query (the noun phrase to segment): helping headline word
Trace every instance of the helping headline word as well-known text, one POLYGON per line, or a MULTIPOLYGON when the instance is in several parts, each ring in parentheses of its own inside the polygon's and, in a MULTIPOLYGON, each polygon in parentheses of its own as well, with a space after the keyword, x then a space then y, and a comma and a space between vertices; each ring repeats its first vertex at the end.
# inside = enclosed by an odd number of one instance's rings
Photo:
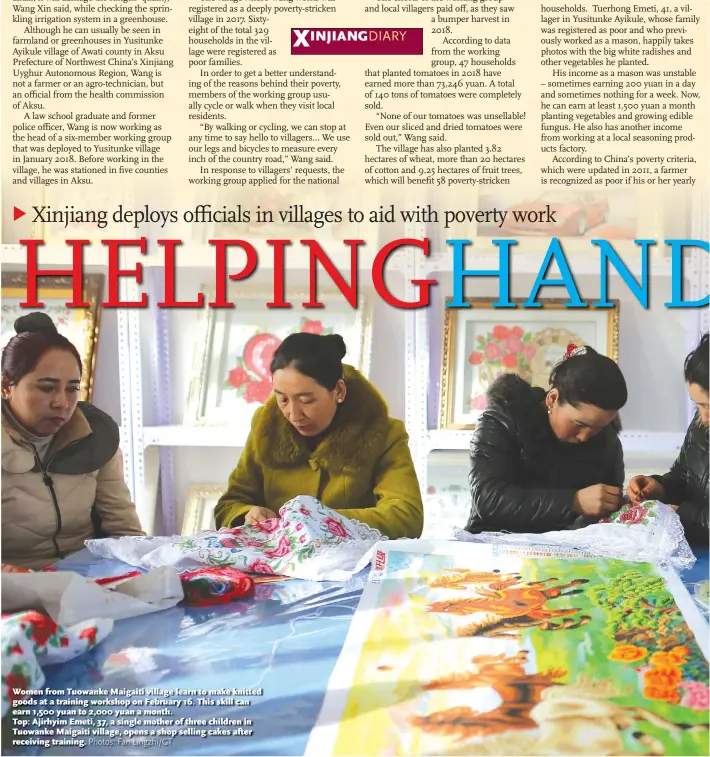
MULTIPOLYGON (((611 308, 615 304, 607 298, 610 269, 616 271, 643 309, 649 307, 650 281, 649 255, 656 240, 634 240, 641 263, 641 272, 638 280, 608 240, 589 240, 597 250, 599 265, 599 299, 591 302, 583 301, 576 284, 571 265, 558 238, 551 238, 527 299, 513 302, 510 297, 514 239, 499 239, 492 242, 497 248, 497 268, 466 268, 466 251, 472 242, 462 239, 446 240, 451 265, 452 291, 446 302, 446 308, 470 308, 463 289, 466 281, 494 277, 498 282, 497 300, 492 303, 493 308, 542 308, 538 299, 541 289, 548 287, 564 290, 559 296, 567 308, 611 308), (553 264, 557 266, 559 275, 548 275, 553 264)), ((163 250, 164 295, 157 308, 233 308, 237 305, 227 297, 228 281, 247 281, 259 267, 259 254, 253 245, 243 239, 211 239, 208 244, 214 247, 214 292, 212 301, 206 303, 205 293, 197 293, 194 300, 177 300, 175 288, 180 240, 166 239, 156 241, 163 250), (241 270, 230 272, 229 252, 236 248, 244 254, 241 270)), ((413 278, 408 281, 415 293, 414 299, 403 300, 392 293, 385 281, 385 267, 397 254, 413 267, 419 257, 430 257, 430 239, 398 238, 384 244, 375 255, 371 265, 372 284, 378 296, 387 304, 395 308, 409 310, 429 307, 433 289, 441 283, 435 278, 413 278)), ((358 309, 359 262, 358 257, 365 240, 344 240, 347 273, 341 272, 331 257, 315 239, 298 240, 308 253, 309 299, 301 305, 305 308, 325 308, 318 296, 318 271, 322 268, 352 308, 358 309)), ((71 308, 90 308, 83 290, 83 254, 90 240, 65 240, 71 247, 72 267, 60 269, 39 268, 41 240, 20 240, 26 248, 26 298, 19 304, 23 308, 41 308, 45 306, 38 297, 38 286, 43 276, 62 276, 71 279, 72 300, 65 305, 71 308)), ((122 278, 131 277, 140 285, 143 279, 143 264, 128 269, 120 268, 120 252, 126 248, 137 250, 141 255, 148 255, 147 237, 136 239, 115 239, 101 240, 106 249, 107 295, 101 305, 105 308, 145 308, 149 306, 148 294, 143 292, 137 301, 120 300, 119 285, 122 278)), ((695 300, 684 300, 684 255, 691 247, 710 252, 708 241, 685 239, 672 239, 663 241, 668 246, 671 269, 671 299, 663 304, 668 308, 701 308, 710 304, 710 294, 695 300)), ((273 296, 265 308, 292 308, 286 293, 287 248, 294 244, 293 240, 271 239, 266 242, 271 248, 273 258, 269 266, 272 276, 273 296)))

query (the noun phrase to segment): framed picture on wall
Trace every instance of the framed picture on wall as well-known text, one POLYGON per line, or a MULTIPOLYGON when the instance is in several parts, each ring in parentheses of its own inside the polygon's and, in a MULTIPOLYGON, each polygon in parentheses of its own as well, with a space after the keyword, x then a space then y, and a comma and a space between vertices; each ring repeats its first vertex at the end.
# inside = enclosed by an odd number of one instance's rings
POLYGON ((569 344, 588 345, 618 362, 619 320, 619 304, 615 301, 612 308, 601 310, 578 310, 565 308, 562 300, 540 300, 541 309, 493 309, 493 299, 469 298, 469 309, 447 309, 445 313, 440 408, 440 428, 445 429, 474 429, 479 414, 486 408, 486 392, 491 383, 503 373, 516 373, 534 386, 548 388, 548 377, 554 365, 564 354, 569 344))
POLYGON ((202 531, 215 529, 214 509, 220 497, 227 489, 226 483, 221 485, 205 483, 196 483, 189 486, 185 505, 181 535, 186 536, 202 531))
MULTIPOLYGON (((85 300, 90 303, 90 308, 70 308, 65 304, 73 299, 73 287, 72 278, 68 276, 43 276, 38 287, 38 299, 45 304, 41 311, 50 316, 60 333, 67 337, 77 349, 82 361, 82 375, 80 389, 80 400, 91 402, 93 391, 96 357, 98 345, 100 312, 99 305, 103 292, 104 274, 84 275, 83 291, 85 300)), ((20 308, 19 304, 26 299, 27 275, 20 272, 2 272, 1 334, 0 348, 2 349, 15 334, 14 323, 16 319, 31 312, 30 308, 20 308)))
POLYGON ((318 295, 325 308, 305 310, 298 307, 299 303, 309 301, 308 293, 289 295, 293 309, 269 309, 265 307, 273 293, 266 293, 237 300, 235 309, 208 309, 203 313, 197 337, 185 418, 186 425, 234 426, 250 424, 254 411, 267 400, 273 390, 269 368, 274 352, 286 336, 300 331, 326 335, 336 333, 343 337, 347 350, 344 361, 368 376, 371 347, 371 301, 364 301, 357 310, 352 309, 341 295, 329 294, 318 295))

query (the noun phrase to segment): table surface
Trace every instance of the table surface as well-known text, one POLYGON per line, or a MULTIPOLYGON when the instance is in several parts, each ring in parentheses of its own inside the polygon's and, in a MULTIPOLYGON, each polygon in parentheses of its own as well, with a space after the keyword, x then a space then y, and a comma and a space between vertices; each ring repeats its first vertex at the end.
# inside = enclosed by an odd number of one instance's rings
MULTIPOLYGON (((263 689, 263 696, 253 697, 249 707, 194 705, 179 711, 181 716, 198 719, 225 718, 253 720, 253 737, 208 737, 179 735, 173 742, 130 749, 114 746, 91 746, 81 750, 82 754, 301 755, 321 707, 329 679, 340 652, 369 571, 365 570, 345 584, 308 582, 295 579, 258 585, 256 598, 219 607, 200 608, 179 606, 168 610, 117 622, 112 633, 95 650, 63 665, 48 667, 46 687, 65 689, 157 688, 168 689, 263 689)), ((57 567, 91 577, 116 575, 127 571, 124 563, 98 559, 85 550, 61 562, 57 567)), ((708 550, 696 550, 698 559, 694 567, 680 576, 691 591, 694 584, 708 578, 708 550)), ((55 747, 41 750, 42 754, 75 754, 76 748, 55 747)))

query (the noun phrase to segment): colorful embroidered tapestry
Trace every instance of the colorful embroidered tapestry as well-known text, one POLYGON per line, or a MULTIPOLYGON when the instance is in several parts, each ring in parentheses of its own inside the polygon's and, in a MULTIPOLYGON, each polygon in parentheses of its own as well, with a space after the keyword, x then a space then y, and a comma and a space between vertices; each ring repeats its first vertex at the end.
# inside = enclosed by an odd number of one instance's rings
POLYGON ((332 675, 319 718, 310 738, 306 755, 659 755, 708 755, 708 688, 707 627, 676 574, 648 564, 578 555, 574 557, 516 546, 423 541, 380 544, 374 558, 374 565, 340 657, 332 675))

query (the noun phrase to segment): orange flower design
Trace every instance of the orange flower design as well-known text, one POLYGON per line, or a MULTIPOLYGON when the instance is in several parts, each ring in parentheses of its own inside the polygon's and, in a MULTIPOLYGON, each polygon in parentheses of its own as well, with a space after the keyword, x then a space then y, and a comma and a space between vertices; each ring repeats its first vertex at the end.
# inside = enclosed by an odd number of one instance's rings
POLYGON ((674 660, 675 660, 677 665, 682 665, 686 656, 691 653, 688 647, 682 646, 676 646, 668 652, 669 656, 674 660))
POLYGON ((646 671, 644 674, 644 685, 651 687, 668 688, 676 686, 682 679, 682 672, 676 667, 664 666, 662 667, 656 667, 646 671))
POLYGON ((655 666, 662 667, 674 667, 682 665, 686 656, 691 652, 686 646, 677 646, 667 652, 658 652, 653 654, 650 659, 650 663, 655 666))
POLYGON ((656 686, 646 686, 643 693, 646 698, 658 701, 667 702, 671 704, 678 704, 680 701, 680 692, 675 688, 656 686))
POLYGON ((656 652, 651 656, 649 661, 652 666, 665 667, 674 667, 675 663, 668 652, 656 652))
POLYGON ((629 644, 618 645, 618 643, 607 657, 613 661, 626 662, 636 662, 642 660, 647 656, 648 652, 645 648, 629 644))

